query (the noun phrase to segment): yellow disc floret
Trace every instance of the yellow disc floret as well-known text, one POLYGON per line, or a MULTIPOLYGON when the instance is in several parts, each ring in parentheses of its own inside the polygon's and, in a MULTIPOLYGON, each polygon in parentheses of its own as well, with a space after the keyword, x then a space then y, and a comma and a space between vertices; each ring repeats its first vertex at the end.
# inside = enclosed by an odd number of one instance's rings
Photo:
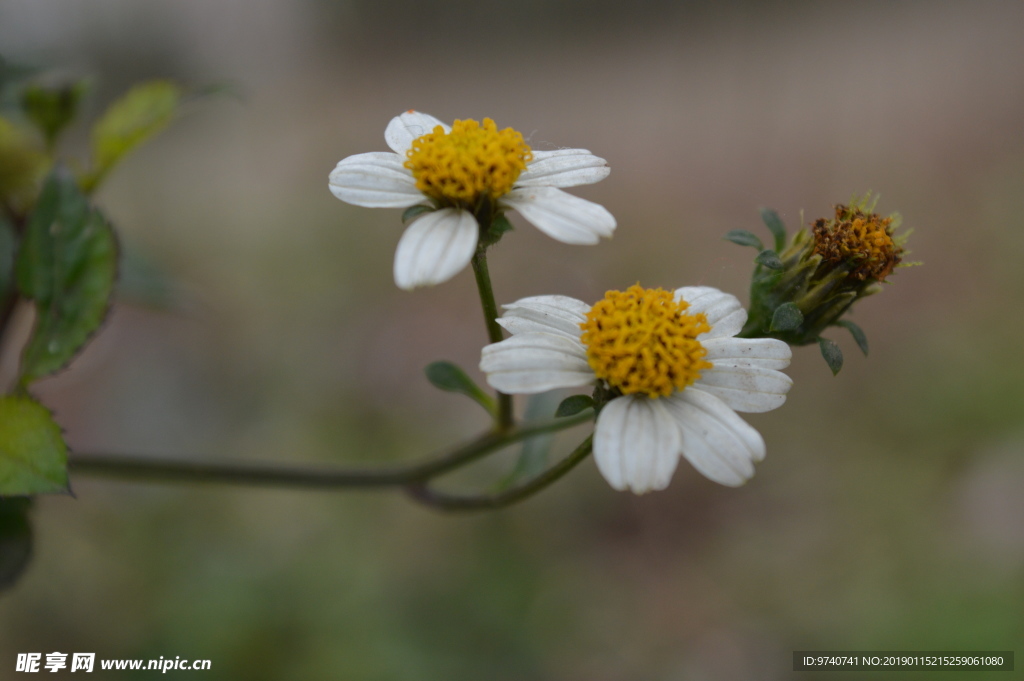
POLYGON ((432 132, 416 138, 408 152, 405 167, 411 170, 420 191, 443 204, 465 206, 475 206, 481 198, 495 199, 509 192, 528 162, 533 159, 530 147, 526 144, 521 133, 509 128, 499 131, 493 119, 485 118, 482 125, 474 120, 455 120, 450 133, 446 134, 441 126, 436 126, 432 132))
POLYGON ((580 326, 583 331, 581 339, 587 350, 588 361, 596 376, 624 394, 642 393, 652 397, 666 396, 691 384, 699 378, 701 370, 711 368, 712 364, 703 358, 707 352, 695 337, 711 330, 704 313, 685 314, 689 304, 682 300, 676 301, 672 293, 661 289, 646 289, 635 284, 624 292, 611 291, 590 309, 580 326))
POLYGON ((814 252, 821 255, 824 261, 833 264, 852 264, 849 277, 862 281, 869 279, 883 281, 901 261, 904 249, 893 240, 893 217, 882 218, 878 214, 867 212, 856 206, 836 205, 834 220, 818 219, 813 226, 815 245, 814 252))

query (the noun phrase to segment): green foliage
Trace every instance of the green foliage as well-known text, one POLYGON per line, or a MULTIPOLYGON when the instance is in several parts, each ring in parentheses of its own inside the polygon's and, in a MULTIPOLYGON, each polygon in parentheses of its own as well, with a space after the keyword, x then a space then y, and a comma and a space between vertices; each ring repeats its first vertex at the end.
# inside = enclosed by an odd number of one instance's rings
POLYGON ((46 87, 42 85, 34 84, 27 86, 22 93, 22 108, 26 116, 42 133, 48 147, 52 148, 60 134, 75 119, 80 101, 88 88, 83 80, 75 83, 67 84, 56 87, 46 87))
POLYGON ((751 246, 761 251, 765 250, 763 244, 760 238, 748 230, 737 229, 729 231, 724 237, 724 239, 733 243, 743 246, 751 246))
POLYGON ((32 552, 32 532, 28 515, 31 505, 31 500, 23 497, 0 499, 0 592, 10 588, 15 584, 29 563, 32 552))
POLYGON ((426 376, 433 385, 441 390, 463 394, 474 400, 490 413, 494 413, 495 406, 492 398, 477 386, 461 368, 451 362, 443 361, 437 361, 428 365, 425 369, 426 376))
POLYGON ((556 418, 567 417, 575 415, 589 408, 593 408, 595 403, 590 395, 575 395, 565 398, 558 406, 555 413, 556 418))
POLYGON ((851 321, 847 320, 841 320, 835 325, 848 329, 859 347, 865 356, 867 356, 869 351, 868 341, 864 332, 858 325, 851 321))
POLYGON ((67 466, 67 450, 59 428, 46 408, 28 396, 7 396, 0 398, 0 496, 26 495, 42 493, 66 493, 68 489, 67 466))
POLYGON ((32 136, 7 119, 0 117, 0 204, 12 209, 21 210, 30 205, 38 188, 38 184, 46 172, 49 162, 46 156, 38 147, 32 136))
POLYGON ((775 310, 772 318, 770 331, 787 331, 798 328, 803 322, 804 317, 800 310, 795 303, 789 302, 781 305, 775 310))
POLYGON ((82 178, 82 188, 87 192, 92 191, 112 168, 131 150, 163 129, 179 111, 183 93, 176 84, 166 81, 153 81, 136 86, 109 107, 93 128, 92 133, 93 170, 82 178))
POLYGON ((755 263, 756 263, 772 270, 782 270, 784 266, 776 251, 766 249, 761 251, 755 258, 755 263))
POLYGON ((786 230, 785 225, 776 211, 768 208, 761 208, 760 212, 762 220, 774 236, 775 248, 775 252, 781 252, 785 246, 786 240, 786 230))
POLYGON ((50 175, 30 217, 16 264, 17 285, 23 296, 36 302, 37 317, 35 328, 23 354, 21 372, 23 385, 63 368, 84 345, 99 326, 106 315, 116 276, 117 248, 113 231, 101 213, 90 206, 69 175, 58 171, 50 175))
POLYGON ((825 338, 818 338, 819 347, 822 355, 834 375, 837 375, 843 366, 843 354, 839 346, 835 342, 825 338))

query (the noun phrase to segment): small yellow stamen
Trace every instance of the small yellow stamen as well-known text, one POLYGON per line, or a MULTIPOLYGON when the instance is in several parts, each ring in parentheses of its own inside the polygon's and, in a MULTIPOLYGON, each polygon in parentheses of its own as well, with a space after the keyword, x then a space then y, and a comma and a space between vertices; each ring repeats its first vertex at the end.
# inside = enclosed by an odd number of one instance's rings
POLYGON ((608 291, 605 297, 593 306, 580 326, 583 331, 581 339, 587 349, 588 362, 598 378, 625 394, 643 393, 651 397, 667 396, 699 380, 701 370, 711 368, 713 364, 703 359, 707 352, 695 337, 711 330, 704 313, 685 314, 689 304, 684 300, 676 301, 672 293, 661 289, 645 289, 635 284, 624 292, 608 291))
POLYGON ((528 162, 533 158, 531 149, 525 142, 521 133, 509 128, 499 131, 493 119, 485 118, 482 125, 474 120, 455 120, 450 133, 446 134, 441 126, 436 126, 432 132, 415 139, 407 153, 408 159, 404 165, 411 170, 420 191, 443 204, 473 207, 482 198, 496 199, 509 192, 528 162))
POLYGON ((815 245, 814 252, 821 255, 824 261, 833 264, 856 263, 849 276, 859 280, 872 279, 883 281, 901 261, 904 249, 894 242, 892 234, 892 217, 882 218, 876 213, 867 213, 854 206, 836 205, 834 220, 818 219, 813 226, 815 245))

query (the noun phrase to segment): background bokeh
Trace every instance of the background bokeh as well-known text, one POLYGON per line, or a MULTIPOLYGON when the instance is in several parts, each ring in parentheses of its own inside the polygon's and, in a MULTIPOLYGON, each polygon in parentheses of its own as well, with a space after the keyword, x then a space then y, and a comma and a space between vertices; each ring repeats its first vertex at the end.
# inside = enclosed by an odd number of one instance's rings
MULTIPOLYGON (((813 347, 798 350, 790 373, 797 382, 784 409, 748 418, 766 436, 768 456, 749 485, 736 490, 715 486, 683 463, 668 491, 641 497, 613 492, 588 461, 551 491, 503 512, 451 517, 422 509, 393 492, 326 493, 132 484, 76 477, 73 498, 44 498, 35 506, 36 559, 18 588, 0 597, 0 667, 11 673, 16 652, 95 652, 101 657, 207 657, 217 679, 512 680, 755 680, 833 678, 790 671, 793 649, 1016 650, 1024 655, 1024 374, 1020 305, 1024 296, 1024 4, 1017 2, 670 2, 326 0, 6 0, 0 7, 0 53, 94 79, 91 116, 134 82, 159 76, 196 86, 227 82, 241 96, 207 99, 117 169, 98 198, 120 230, 127 259, 123 293, 106 327, 70 370, 38 386, 77 451, 366 463, 416 458, 474 433, 486 423, 466 400, 431 389, 420 368, 441 357, 474 369, 485 336, 470 272, 434 289, 401 293, 390 278, 400 212, 348 207, 327 192, 327 174, 342 156, 385 148, 382 129, 394 114, 413 107, 446 119, 488 116, 524 132, 536 148, 585 147, 610 160, 610 179, 573 192, 606 205, 620 222, 613 240, 588 248, 561 245, 523 223, 491 256, 498 302, 555 291, 588 300, 638 281, 649 286, 712 285, 745 296, 753 252, 720 239, 731 228, 761 231, 756 208, 775 206, 792 228, 869 189, 881 193, 880 212, 901 211, 919 268, 900 270, 884 293, 859 305, 853 318, 870 334, 871 356, 863 359, 844 330, 835 330, 848 361, 834 379, 813 347)), ((512 452, 450 484, 478 484, 510 466, 512 452)), ((85 126, 67 139, 70 155, 84 150, 85 126)))

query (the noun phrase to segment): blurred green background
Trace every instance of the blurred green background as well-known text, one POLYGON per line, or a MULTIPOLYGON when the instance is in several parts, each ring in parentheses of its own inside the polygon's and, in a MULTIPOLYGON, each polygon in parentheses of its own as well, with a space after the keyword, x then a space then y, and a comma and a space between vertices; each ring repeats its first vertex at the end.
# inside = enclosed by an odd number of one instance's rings
MULTIPOLYGON (((17 652, 96 652, 101 658, 209 658, 217 679, 585 680, 589 681, 906 678, 906 674, 793 673, 793 649, 1024 650, 1024 361, 1021 354, 1024 241, 1024 5, 1018 2, 671 2, 323 0, 6 0, 0 7, 0 53, 96 80, 91 115, 136 81, 163 76, 194 86, 227 81, 243 96, 208 100, 123 164, 98 195, 131 260, 124 292, 101 334, 68 371, 38 385, 76 451, 369 463, 415 458, 473 434, 486 423, 470 402, 431 389, 420 368, 444 358, 474 369, 485 336, 470 272, 434 289, 401 293, 390 278, 401 212, 348 207, 327 192, 327 173, 346 155, 384 149, 383 128, 397 112, 414 107, 443 119, 492 117, 523 132, 536 148, 585 147, 610 161, 610 179, 573 192, 606 205, 620 222, 613 241, 586 248, 558 244, 524 223, 492 253, 492 273, 499 302, 555 291, 594 301, 608 288, 704 284, 746 296, 752 252, 720 239, 731 228, 764 233, 756 208, 776 207, 792 228, 869 189, 881 193, 880 212, 901 211, 919 268, 899 271, 883 294, 863 302, 852 317, 869 333, 872 356, 863 359, 844 330, 834 331, 848 361, 834 379, 814 348, 799 349, 790 372, 796 384, 784 409, 748 418, 767 440, 768 456, 749 485, 736 490, 715 486, 683 463, 668 491, 640 497, 611 491, 589 461, 547 493, 503 512, 450 517, 417 507, 395 492, 326 493, 129 484, 76 477, 73 498, 44 498, 35 506, 36 556, 20 586, 0 598, 0 673, 7 679, 17 652), (142 296, 142 271, 164 272, 170 282, 159 296, 142 296)), ((479 483, 511 466, 511 453, 452 483, 479 483)), ((85 149, 84 125, 66 140, 71 153, 85 149)), ((989 677, 944 671, 943 679, 989 677)))

